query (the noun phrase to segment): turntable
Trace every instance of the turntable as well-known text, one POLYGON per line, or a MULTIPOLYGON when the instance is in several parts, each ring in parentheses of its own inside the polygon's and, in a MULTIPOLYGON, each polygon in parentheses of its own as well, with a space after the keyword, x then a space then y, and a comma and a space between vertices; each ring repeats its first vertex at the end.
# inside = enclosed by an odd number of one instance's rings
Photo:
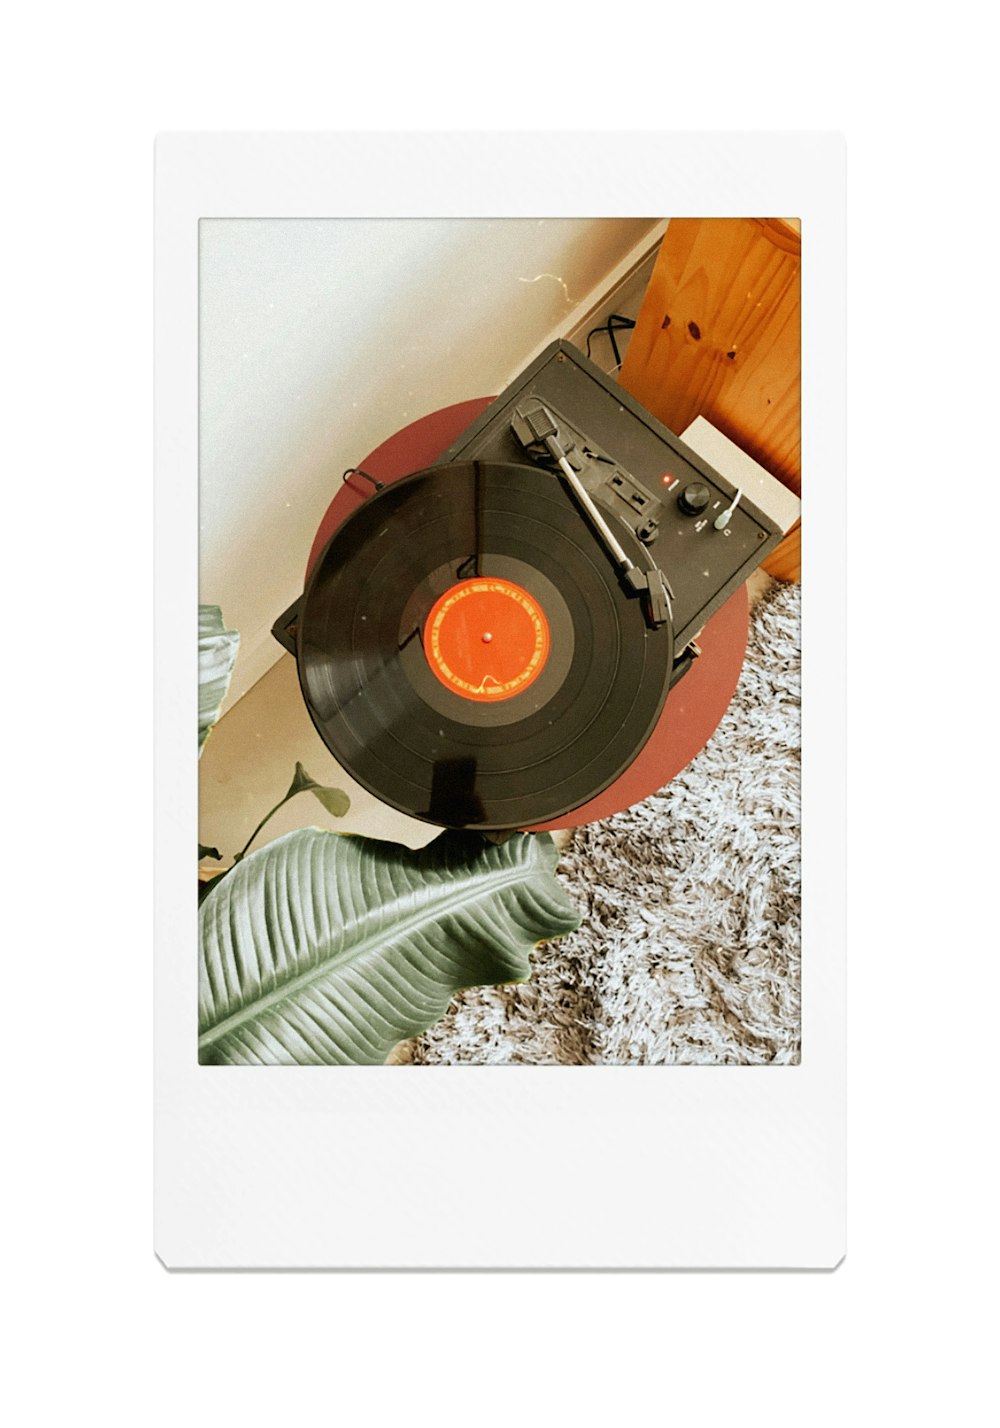
POLYGON ((511 830, 570 825, 629 804, 667 781, 648 751, 666 747, 685 681, 697 682, 700 631, 725 617, 729 600, 784 533, 780 520, 718 472, 567 342, 552 343, 496 400, 461 404, 425 421, 406 447, 409 464, 371 458, 349 471, 316 536, 303 594, 275 623, 274 636, 296 657, 303 698, 318 733, 342 767, 381 801, 419 820, 499 836, 511 830), (641 765, 643 786, 637 794, 634 773, 641 765))

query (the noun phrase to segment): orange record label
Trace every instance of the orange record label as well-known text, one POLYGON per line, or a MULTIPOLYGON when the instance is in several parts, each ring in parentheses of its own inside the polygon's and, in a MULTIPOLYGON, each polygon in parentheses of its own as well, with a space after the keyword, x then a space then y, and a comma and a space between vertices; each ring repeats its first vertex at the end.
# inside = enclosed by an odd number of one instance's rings
POLYGON ((510 580, 483 577, 459 581, 436 601, 427 618, 423 639, 425 655, 432 672, 445 687, 464 698, 479 702, 494 702, 508 699, 528 688, 544 669, 550 645, 549 626, 540 605, 527 591, 510 580))

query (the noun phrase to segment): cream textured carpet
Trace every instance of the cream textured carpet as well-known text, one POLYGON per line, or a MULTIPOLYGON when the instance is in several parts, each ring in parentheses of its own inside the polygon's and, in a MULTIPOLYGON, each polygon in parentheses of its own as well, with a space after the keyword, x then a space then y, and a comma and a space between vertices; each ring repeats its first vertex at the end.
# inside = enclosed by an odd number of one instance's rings
POLYGON ((443 1019, 425 1035, 396 1049, 394 1061, 415 1064, 787 1064, 799 1061, 800 832, 800 586, 774 584, 753 607, 746 661, 733 702, 706 748, 665 789, 624 813, 574 832, 559 864, 559 876, 585 918, 578 932, 535 949, 533 978, 524 985, 461 992, 443 1019))

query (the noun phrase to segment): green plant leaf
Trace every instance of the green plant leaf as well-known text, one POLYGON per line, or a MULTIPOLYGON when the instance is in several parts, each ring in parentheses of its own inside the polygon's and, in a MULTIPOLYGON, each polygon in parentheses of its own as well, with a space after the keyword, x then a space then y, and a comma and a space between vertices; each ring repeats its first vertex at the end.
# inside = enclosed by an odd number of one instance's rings
POLYGON ((343 817, 350 810, 350 797, 340 789, 321 785, 306 772, 301 762, 297 762, 293 780, 284 801, 303 791, 310 791, 330 814, 336 817, 343 817))
POLYGON ((219 717, 221 706, 228 690, 239 644, 239 633, 225 629, 220 607, 212 605, 199 605, 199 719, 198 738, 199 758, 209 732, 219 717))
POLYGON ((450 830, 419 851, 371 839, 306 828, 287 835, 248 856, 224 878, 200 906, 199 1059, 202 1064, 381 1064, 395 1044, 433 1025, 461 987, 526 980, 530 973, 529 952, 538 941, 571 932, 580 920, 553 873, 558 854, 549 835, 516 834, 501 845, 450 830))
POLYGON ((231 870, 227 869, 217 874, 212 877, 198 880, 198 899, 199 905, 205 900, 214 887, 226 877, 231 870))
POLYGON ((347 813, 350 807, 350 797, 340 789, 318 786, 311 791, 321 804, 332 816, 341 817, 347 813))

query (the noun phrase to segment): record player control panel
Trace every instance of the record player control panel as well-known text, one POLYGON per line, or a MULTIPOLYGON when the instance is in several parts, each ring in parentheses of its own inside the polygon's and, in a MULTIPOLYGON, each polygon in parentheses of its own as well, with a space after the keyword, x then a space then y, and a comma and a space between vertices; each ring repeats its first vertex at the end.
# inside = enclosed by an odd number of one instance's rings
POLYGON ((580 484, 612 521, 629 529, 664 573, 673 594, 675 648, 682 649, 782 538, 776 523, 571 345, 560 341, 548 348, 445 454, 444 460, 494 459, 525 462, 525 448, 512 429, 518 417, 542 404, 557 424, 560 445, 580 484))
MULTIPOLYGON (((584 486, 610 506, 619 517, 631 525, 642 543, 651 547, 658 539, 663 525, 670 527, 677 514, 694 520, 693 532, 698 535, 710 524, 713 531, 726 531, 744 492, 723 486, 721 476, 711 485, 702 477, 692 480, 666 472, 660 478, 660 489, 652 488, 619 466, 610 455, 588 440, 585 433, 576 431, 568 421, 562 421, 559 429, 570 436, 569 460, 584 486)), ((673 526, 677 534, 684 534, 684 522, 673 526)))

